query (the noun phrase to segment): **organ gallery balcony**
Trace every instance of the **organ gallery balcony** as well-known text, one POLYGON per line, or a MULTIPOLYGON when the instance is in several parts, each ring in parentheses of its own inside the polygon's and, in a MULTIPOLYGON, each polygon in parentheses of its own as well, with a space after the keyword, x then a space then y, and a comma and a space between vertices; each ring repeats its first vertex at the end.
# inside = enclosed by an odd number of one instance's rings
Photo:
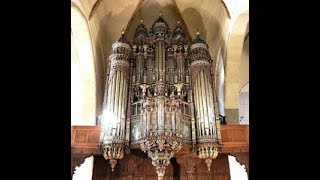
MULTIPOLYGON (((100 154, 99 147, 100 126, 71 126, 71 147, 72 153, 79 154, 77 153, 88 154, 100 154)), ((249 152, 249 125, 221 125, 221 133, 223 145, 220 153, 228 153, 249 152)), ((186 143, 184 146, 188 146, 186 143)))
MULTIPOLYGON (((92 155, 97 156, 102 156, 99 147, 100 126, 72 126, 71 129, 71 170, 73 174, 76 166, 78 166, 84 162, 85 158, 92 155)), ((249 125, 221 125, 221 134, 223 143, 221 149, 219 153, 227 155, 228 154, 235 156, 238 162, 245 165, 247 172, 249 171, 249 160, 248 156, 249 148, 249 125)), ((176 154, 175 157, 186 158, 196 158, 196 153, 192 151, 192 146, 189 144, 183 144, 182 148, 179 153, 176 154)))

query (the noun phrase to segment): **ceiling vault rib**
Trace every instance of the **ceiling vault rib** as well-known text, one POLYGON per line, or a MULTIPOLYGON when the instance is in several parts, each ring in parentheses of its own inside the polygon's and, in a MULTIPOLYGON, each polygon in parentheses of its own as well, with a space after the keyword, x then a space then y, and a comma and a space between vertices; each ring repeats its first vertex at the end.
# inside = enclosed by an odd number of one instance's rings
MULTIPOLYGON (((176 10, 176 13, 181 20, 182 25, 186 28, 187 35, 190 41, 192 40, 192 38, 186 24, 178 7, 175 1, 176 0, 170 0, 173 2, 175 10, 176 10)), ((125 33, 127 33, 134 19, 133 16, 134 18, 143 4, 145 0, 140 0, 136 8, 127 25, 125 28, 125 33)))
POLYGON ((224 1, 222 0, 219 1, 221 2, 224 9, 226 13, 228 18, 231 19, 231 17, 228 9, 224 1))
POLYGON ((244 44, 246 40, 249 36, 249 30, 245 36, 243 43, 244 44))
POLYGON ((89 20, 92 18, 97 9, 100 4, 101 4, 102 0, 97 0, 93 6, 89 15, 89 20))
POLYGON ((145 0, 140 0, 136 8, 129 21, 126 27, 125 28, 124 33, 125 31, 125 35, 128 31, 128 29, 131 25, 134 18, 132 17, 135 17, 138 12, 144 1, 145 0))
POLYGON ((176 12, 178 16, 182 21, 183 26, 186 28, 187 35, 190 41, 192 40, 192 38, 190 34, 189 29, 187 27, 183 17, 182 16, 182 15, 175 1, 176 0, 170 0, 174 3, 174 7, 176 10, 176 12))

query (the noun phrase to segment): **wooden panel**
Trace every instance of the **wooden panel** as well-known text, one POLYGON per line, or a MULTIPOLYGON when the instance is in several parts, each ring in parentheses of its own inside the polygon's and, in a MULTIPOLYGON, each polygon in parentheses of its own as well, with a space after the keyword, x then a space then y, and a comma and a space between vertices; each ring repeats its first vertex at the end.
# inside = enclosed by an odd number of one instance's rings
POLYGON ((87 139, 87 134, 88 134, 87 130, 78 130, 74 132, 76 133, 74 144, 75 143, 86 143, 87 139))
MULTIPOLYGON (((248 152, 249 140, 249 125, 221 125, 221 133, 223 145, 222 152, 220 153, 239 152, 248 152)), ((71 135, 72 139, 71 144, 72 149, 76 148, 79 149, 84 149, 88 148, 98 153, 98 149, 100 132, 100 126, 73 126, 71 130, 72 134, 71 135)), ((179 156, 183 156, 191 154, 191 145, 185 144, 179 153, 176 154, 179 156)))
POLYGON ((249 126, 247 125, 221 125, 221 135, 223 144, 221 153, 241 152, 248 152, 249 140, 249 126))
POLYGON ((143 180, 145 178, 142 176, 135 176, 134 175, 133 180, 143 180))
POLYGON ((88 136, 87 143, 90 144, 97 144, 97 139, 99 142, 100 136, 100 128, 98 132, 97 130, 93 131, 89 130, 88 132, 88 136))
POLYGON ((72 131, 71 138, 72 136, 71 143, 71 147, 74 148, 86 148, 97 149, 99 144, 100 128, 99 126, 72 126, 71 129, 72 127, 71 133, 72 131))
MULTIPOLYGON (((245 152, 248 152, 249 140, 249 125, 221 125, 221 133, 223 145, 222 152, 219 153, 245 152)), ((78 151, 85 149, 90 149, 96 153, 99 153, 98 149, 100 132, 100 126, 72 126, 71 131, 72 132, 71 136, 72 140, 71 141, 71 146, 74 151, 78 151)), ((175 155, 180 156, 189 156, 190 154, 196 157, 196 155, 190 152, 192 151, 191 145, 184 144, 180 152, 175 155)))

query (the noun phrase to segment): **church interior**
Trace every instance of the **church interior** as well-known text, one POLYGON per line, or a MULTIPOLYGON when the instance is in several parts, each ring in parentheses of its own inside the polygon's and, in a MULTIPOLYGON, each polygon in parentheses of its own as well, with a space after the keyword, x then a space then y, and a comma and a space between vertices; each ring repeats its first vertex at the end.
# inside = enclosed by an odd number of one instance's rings
POLYGON ((195 0, 71 0, 71 163, 72 180, 146 179, 219 180, 248 180, 249 168, 249 0, 195 0))

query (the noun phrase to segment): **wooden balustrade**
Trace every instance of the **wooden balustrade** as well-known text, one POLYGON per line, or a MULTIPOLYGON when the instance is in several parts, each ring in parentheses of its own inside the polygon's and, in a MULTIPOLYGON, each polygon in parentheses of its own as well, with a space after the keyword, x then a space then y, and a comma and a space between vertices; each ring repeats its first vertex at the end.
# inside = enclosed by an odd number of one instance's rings
POLYGON ((222 147, 222 152, 220 153, 225 153, 244 152, 248 152, 249 150, 249 125, 221 125, 221 134, 223 146, 222 147))
MULTIPOLYGON (((221 135, 223 144, 222 153, 243 152, 248 152, 249 140, 249 125, 221 125, 221 135)), ((81 149, 84 151, 89 152, 87 151, 97 152, 99 143, 100 130, 100 126, 71 126, 71 147, 73 151, 81 149)))
MULTIPOLYGON (((99 146, 100 126, 71 126, 71 156, 72 174, 76 168, 74 167, 83 163, 85 158, 94 155, 100 155, 101 153, 99 150, 99 146)), ((234 155, 241 164, 245 164, 248 172, 248 167, 249 137, 249 125, 221 125, 221 135, 223 144, 221 149, 220 154, 229 154, 234 155)), ((192 153, 191 145, 184 145, 180 153, 176 153, 176 157, 197 157, 195 153, 192 153)))
POLYGON ((71 146, 72 150, 79 149, 87 150, 87 151, 91 150, 95 150, 97 149, 99 144, 100 128, 99 126, 72 126, 71 129, 71 146))

